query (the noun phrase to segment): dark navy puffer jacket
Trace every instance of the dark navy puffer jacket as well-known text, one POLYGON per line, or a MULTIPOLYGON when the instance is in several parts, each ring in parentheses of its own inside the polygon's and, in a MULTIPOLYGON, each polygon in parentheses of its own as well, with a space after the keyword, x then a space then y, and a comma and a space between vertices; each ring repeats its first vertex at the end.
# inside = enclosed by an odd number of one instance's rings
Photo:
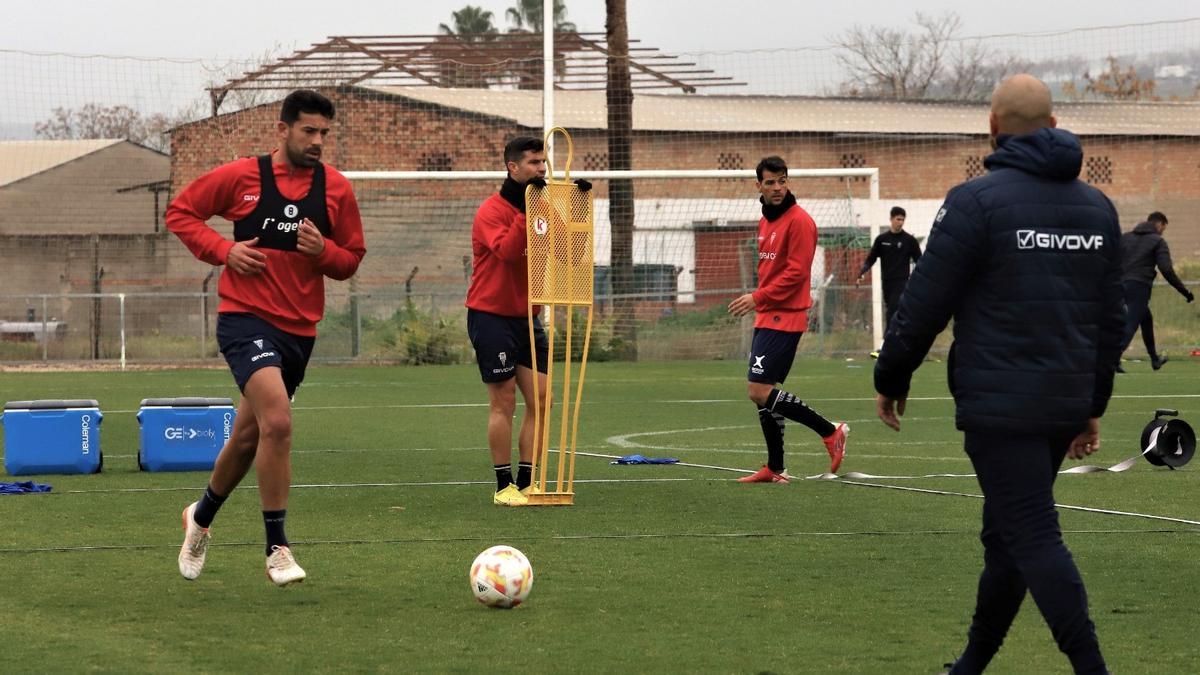
POLYGON ((1131 231, 1123 235, 1120 244, 1123 272, 1122 280, 1139 282, 1149 285, 1153 283, 1156 275, 1155 267, 1162 272, 1164 279, 1186 298, 1192 295, 1174 271, 1168 244, 1151 222, 1141 222, 1131 231))
POLYGON ((920 365, 937 334, 954 318, 954 338, 949 361, 949 385, 957 405, 956 420, 959 430, 1046 435, 1070 434, 1081 430, 1088 418, 1102 416, 1112 392, 1114 369, 1119 359, 1123 332, 1124 310, 1119 249, 1119 224, 1115 208, 1103 193, 1078 179, 1083 153, 1077 138, 1067 131, 1045 128, 1030 135, 997 137, 997 150, 984 161, 990 173, 952 188, 937 216, 924 255, 918 263, 891 322, 875 370, 876 391, 894 398, 907 396, 912 373, 920 365))

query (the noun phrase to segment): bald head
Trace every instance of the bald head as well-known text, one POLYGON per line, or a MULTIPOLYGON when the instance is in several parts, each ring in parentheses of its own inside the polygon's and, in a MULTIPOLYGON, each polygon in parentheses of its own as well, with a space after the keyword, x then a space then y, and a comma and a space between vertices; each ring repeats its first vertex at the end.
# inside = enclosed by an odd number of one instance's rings
POLYGON ((1052 114, 1051 91, 1040 79, 1028 74, 1017 74, 1004 80, 996 87, 991 100, 991 118, 992 134, 1007 134, 1020 135, 1032 133, 1044 127, 1056 127, 1056 121, 1052 114))

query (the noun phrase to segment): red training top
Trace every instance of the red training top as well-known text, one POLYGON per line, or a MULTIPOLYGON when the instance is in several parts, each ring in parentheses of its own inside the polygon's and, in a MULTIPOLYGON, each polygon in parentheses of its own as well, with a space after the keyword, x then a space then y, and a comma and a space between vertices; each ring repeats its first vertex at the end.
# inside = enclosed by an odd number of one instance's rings
POLYGON ((793 332, 804 332, 807 328, 807 310, 812 306, 810 276, 817 243, 817 230, 815 222, 799 205, 794 204, 773 222, 764 217, 760 219, 758 234, 759 261, 758 265, 759 287, 752 295, 757 313, 754 327, 793 332))
MULTIPOLYGON (((523 318, 528 316, 528 285, 526 255, 526 216, 496 192, 483 202, 475 215, 472 228, 473 271, 465 305, 469 308, 508 317, 523 318)), ((536 316, 540 311, 540 306, 533 309, 536 316)))
MULTIPOLYGON (((241 275, 225 267, 218 282, 219 312, 244 312, 260 317, 281 330, 300 336, 314 336, 324 309, 324 276, 343 281, 353 276, 366 252, 359 209, 349 181, 337 170, 325 164, 327 212, 332 231, 325 239, 324 250, 314 257, 299 252, 264 248, 258 249, 267 256, 265 271, 255 275, 241 275)), ((198 259, 213 265, 224 265, 234 242, 206 224, 214 215, 237 222, 250 215, 255 209, 261 190, 257 159, 250 156, 219 167, 193 181, 168 206, 165 224, 198 259)), ((296 168, 290 172, 285 164, 273 163, 275 182, 280 193, 289 200, 299 201, 306 195, 312 182, 313 168, 296 168)))

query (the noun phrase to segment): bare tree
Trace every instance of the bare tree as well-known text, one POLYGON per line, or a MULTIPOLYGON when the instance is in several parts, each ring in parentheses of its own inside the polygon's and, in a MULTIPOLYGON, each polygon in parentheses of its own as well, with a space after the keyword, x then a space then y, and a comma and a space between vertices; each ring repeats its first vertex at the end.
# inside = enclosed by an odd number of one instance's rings
POLYGON ((844 89, 853 95, 893 98, 922 98, 941 74, 949 39, 957 32, 961 25, 961 20, 956 14, 946 13, 936 17, 917 12, 915 20, 921 31, 912 33, 888 27, 855 25, 836 38, 833 42, 841 49, 836 58, 850 76, 844 89))
POLYGON ((952 50, 944 74, 927 94, 940 98, 971 101, 984 101, 989 99, 996 84, 1011 75, 1033 70, 1034 63, 1012 55, 1002 56, 981 42, 961 42, 952 50))
POLYGON ((79 108, 55 108, 49 118, 35 124, 35 133, 38 138, 57 140, 74 139, 126 139, 161 152, 167 152, 169 148, 168 131, 181 121, 184 115, 168 116, 161 113, 143 114, 126 105, 105 106, 89 102, 79 108))
POLYGON ((964 40, 957 37, 963 25, 961 18, 953 12, 933 15, 916 12, 914 22, 918 29, 911 32, 890 27, 855 25, 833 40, 841 49, 835 57, 849 75, 841 88, 843 94, 853 96, 902 99, 943 98, 978 100, 987 98, 997 80, 1015 72, 1026 63, 1010 56, 1002 56, 980 40, 964 40))

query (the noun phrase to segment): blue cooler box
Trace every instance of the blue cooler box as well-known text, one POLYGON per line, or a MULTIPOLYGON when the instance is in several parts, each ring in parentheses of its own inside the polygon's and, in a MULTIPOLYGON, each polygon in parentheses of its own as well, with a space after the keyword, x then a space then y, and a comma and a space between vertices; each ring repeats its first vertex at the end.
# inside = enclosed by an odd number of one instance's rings
POLYGON ((9 475, 49 474, 84 474, 101 472, 102 463, 100 428, 102 417, 97 400, 40 400, 6 402, 1 420, 4 427, 5 453, 4 466, 9 475))
POLYGON ((139 466, 143 471, 182 471, 211 470, 221 449, 231 434, 236 413, 231 399, 225 398, 152 398, 143 400, 137 416, 140 424, 139 466))

